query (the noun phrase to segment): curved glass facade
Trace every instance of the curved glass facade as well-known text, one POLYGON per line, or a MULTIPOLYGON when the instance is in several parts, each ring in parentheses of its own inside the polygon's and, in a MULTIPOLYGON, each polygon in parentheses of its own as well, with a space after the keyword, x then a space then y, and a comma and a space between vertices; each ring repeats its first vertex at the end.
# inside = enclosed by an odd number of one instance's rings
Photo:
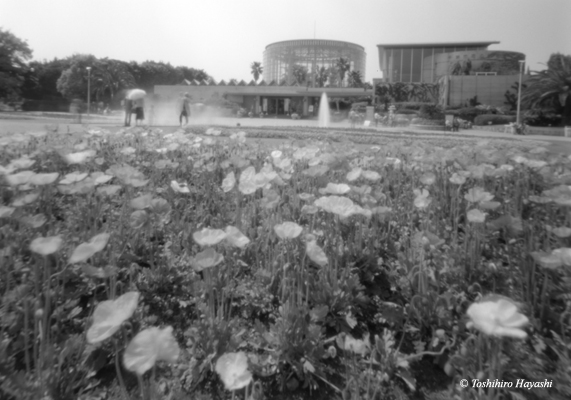
POLYGON ((295 82, 294 73, 294 66, 301 66, 306 68, 309 75, 313 77, 323 67, 327 69, 335 66, 338 58, 345 58, 349 60, 352 71, 360 71, 364 82, 366 74, 366 54, 363 47, 355 44, 341 41, 308 39, 306 40, 296 40, 277 42, 266 46, 263 57, 263 78, 266 83, 273 81, 280 82, 284 80, 288 84, 295 82))
POLYGON ((384 79, 388 82, 424 82, 431 83, 436 81, 439 75, 437 74, 435 60, 437 55, 445 53, 460 52, 466 52, 486 50, 489 45, 498 43, 500 42, 479 42, 475 43, 458 43, 426 44, 378 45, 379 53, 379 61, 384 79))

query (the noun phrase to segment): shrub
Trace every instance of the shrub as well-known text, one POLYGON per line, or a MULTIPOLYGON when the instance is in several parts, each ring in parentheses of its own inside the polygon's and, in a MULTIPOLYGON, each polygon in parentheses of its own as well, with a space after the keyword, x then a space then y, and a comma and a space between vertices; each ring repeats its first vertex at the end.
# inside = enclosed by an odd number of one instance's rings
POLYGON ((552 112, 539 110, 530 110, 524 113, 523 119, 524 123, 533 126, 559 126, 561 123, 561 115, 556 114, 552 112))
POLYGON ((467 107, 456 110, 446 110, 446 114, 454 115, 458 117, 459 118, 473 122, 474 122, 476 116, 481 115, 486 113, 486 111, 481 110, 475 107, 467 107))
POLYGON ((411 124, 420 125, 443 126, 444 126, 444 119, 439 120, 433 119, 419 118, 415 118, 411 120, 411 124))
POLYGON ((396 113, 394 114, 401 115, 418 115, 418 112, 413 110, 407 109, 397 109, 396 113))
POLYGON ((394 103, 394 104, 399 112, 403 110, 416 110, 416 111, 420 110, 423 106, 427 106, 434 105, 434 103, 426 102, 396 102, 398 103, 394 103))
POLYGON ((440 120, 444 119, 444 114, 443 110, 441 106, 437 104, 425 104, 421 106, 419 113, 419 117, 424 119, 435 120, 440 120))
POLYGON ((478 115, 474 120, 474 124, 479 126, 486 125, 493 125, 503 125, 511 123, 516 121, 516 117, 514 116, 503 115, 491 114, 478 115))

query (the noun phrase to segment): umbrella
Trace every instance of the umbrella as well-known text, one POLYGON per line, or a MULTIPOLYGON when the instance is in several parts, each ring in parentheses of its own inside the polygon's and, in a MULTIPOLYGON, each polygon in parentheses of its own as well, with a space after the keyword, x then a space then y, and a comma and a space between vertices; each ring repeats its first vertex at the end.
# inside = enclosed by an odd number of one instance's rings
POLYGON ((146 93, 144 90, 138 89, 132 89, 127 95, 127 99, 134 100, 139 99, 145 97, 146 93))

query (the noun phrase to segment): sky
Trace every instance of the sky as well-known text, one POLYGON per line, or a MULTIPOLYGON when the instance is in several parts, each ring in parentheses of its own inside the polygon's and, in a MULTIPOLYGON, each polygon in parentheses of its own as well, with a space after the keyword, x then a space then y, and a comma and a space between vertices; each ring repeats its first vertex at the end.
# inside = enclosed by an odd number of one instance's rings
POLYGON ((250 64, 255 61, 263 62, 263 53, 266 46, 277 41, 314 38, 347 41, 363 46, 367 56, 365 79, 380 78, 377 44, 483 41, 501 41, 488 49, 515 51, 525 53, 531 71, 544 69, 550 54, 556 52, 571 54, 571 0, 259 0, 0 0, 0 26, 26 41, 32 50, 34 60, 49 60, 78 54, 92 54, 99 58, 107 57, 120 60, 142 62, 148 60, 168 62, 175 66, 186 66, 203 70, 217 80, 242 79, 248 82, 252 79, 250 64))

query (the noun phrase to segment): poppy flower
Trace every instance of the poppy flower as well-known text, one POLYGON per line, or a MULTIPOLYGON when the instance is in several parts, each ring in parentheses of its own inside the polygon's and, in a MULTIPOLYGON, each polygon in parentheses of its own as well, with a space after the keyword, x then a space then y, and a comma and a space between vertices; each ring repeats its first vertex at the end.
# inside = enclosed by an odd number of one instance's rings
POLYGON ((473 304, 467 309, 467 314, 470 320, 466 326, 475 328, 487 335, 499 337, 509 337, 523 339, 527 337, 527 333, 521 328, 529 323, 528 318, 522 314, 518 312, 518 307, 511 299, 497 296, 491 296, 473 304))
POLYGON ((40 237, 33 240, 30 245, 30 250, 35 253, 45 256, 52 254, 58 251, 61 247, 63 243, 61 236, 57 236, 45 237, 40 237))
POLYGON ((351 171, 347 173, 346 178, 349 182, 352 182, 358 179, 361 175, 363 171, 362 169, 357 167, 357 168, 352 169, 351 171))
POLYGON ((325 188, 319 191, 323 194, 331 194, 340 195, 348 193, 351 189, 349 185, 341 183, 342 184, 328 183, 326 187, 327 188, 325 188))
POLYGON ((413 191, 416 197, 415 196, 414 202, 414 206, 420 209, 424 209, 426 208, 431 204, 432 200, 429 196, 429 192, 425 189, 420 190, 418 189, 414 189, 413 191))
POLYGON ((469 189, 467 193, 464 197, 468 202, 473 203, 478 203, 486 201, 488 202, 492 200, 494 196, 480 187, 474 187, 469 189))
POLYGON ((87 150, 80 152, 67 154, 62 156, 62 157, 67 164, 82 164, 88 161, 88 160, 96 155, 96 151, 94 150, 87 150))
POLYGON ((477 209, 473 209, 467 212, 467 218, 469 222, 478 223, 482 223, 485 221, 486 217, 487 214, 481 212, 481 211, 477 209))
POLYGON ((321 247, 317 245, 316 241, 312 240, 306 243, 306 253, 311 260, 322 267, 328 264, 328 259, 325 253, 321 247))
POLYGON ((233 246, 235 247, 242 248, 246 247, 251 241, 237 228, 233 226, 227 226, 225 230, 226 235, 225 240, 233 246))
POLYGON ((15 207, 21 207, 32 203, 38 199, 40 194, 39 192, 33 192, 18 197, 14 199, 11 205, 15 207))
POLYGON ((102 251, 106 245, 110 237, 109 233, 102 233, 97 235, 92 238, 87 242, 82 243, 74 249, 68 263, 73 264, 86 261, 90 258, 96 253, 102 251))
POLYGON ((231 191, 234 187, 236 183, 235 173, 232 171, 227 174, 222 183, 222 188, 225 193, 231 191))
POLYGON ((218 253, 212 248, 207 248, 207 249, 199 253, 193 258, 191 260, 191 264, 195 271, 199 272, 205 269, 213 267, 221 263, 224 259, 222 255, 218 253))
POLYGON ((195 242, 202 246, 213 246, 219 243, 225 239, 227 235, 227 233, 219 229, 204 228, 200 231, 193 233, 193 238, 195 242))
POLYGON ((36 161, 31 159, 26 156, 24 156, 17 159, 12 160, 8 165, 8 168, 12 168, 14 170, 31 168, 30 167, 35 164, 36 161))
POLYGON ((337 196, 326 196, 315 200, 314 205, 328 212, 338 215, 342 217, 348 217, 352 215, 355 211, 355 205, 352 200, 345 197, 337 196))
POLYGON ((296 238, 300 235, 303 230, 303 228, 294 222, 287 221, 280 224, 274 226, 274 231, 280 239, 292 239, 296 238))
POLYGON ((81 181, 86 178, 89 174, 88 173, 72 172, 73 173, 66 174, 64 178, 60 182, 59 180, 59 185, 68 185, 76 183, 81 181))
POLYGON ((170 186, 174 191, 178 193, 182 193, 187 194, 185 193, 190 193, 190 189, 188 187, 186 183, 179 183, 175 180, 173 180, 172 182, 171 180, 170 186))
POLYGON ((13 187, 27 184, 33 177, 36 174, 32 171, 22 171, 17 173, 5 175, 5 178, 8 184, 13 187))
POLYGON ((180 351, 180 349, 173 335, 173 330, 172 326, 168 326, 162 329, 155 327, 148 328, 140 332, 132 339, 124 353, 123 360, 124 364, 127 369, 140 375, 142 375, 154 366, 157 361, 165 361, 173 363, 177 361, 180 351))
POLYGON ((99 303, 95 309, 93 316, 93 323, 87 333, 87 342, 91 344, 100 342, 110 337, 119 329, 123 322, 130 318, 134 312, 138 304, 139 292, 128 292, 114 300, 109 300, 99 303))
POLYGON ((215 369, 223 382, 226 389, 232 391, 243 388, 249 385, 252 380, 252 375, 248 369, 248 358, 244 352, 240 352, 236 353, 225 353, 216 361, 215 369))

